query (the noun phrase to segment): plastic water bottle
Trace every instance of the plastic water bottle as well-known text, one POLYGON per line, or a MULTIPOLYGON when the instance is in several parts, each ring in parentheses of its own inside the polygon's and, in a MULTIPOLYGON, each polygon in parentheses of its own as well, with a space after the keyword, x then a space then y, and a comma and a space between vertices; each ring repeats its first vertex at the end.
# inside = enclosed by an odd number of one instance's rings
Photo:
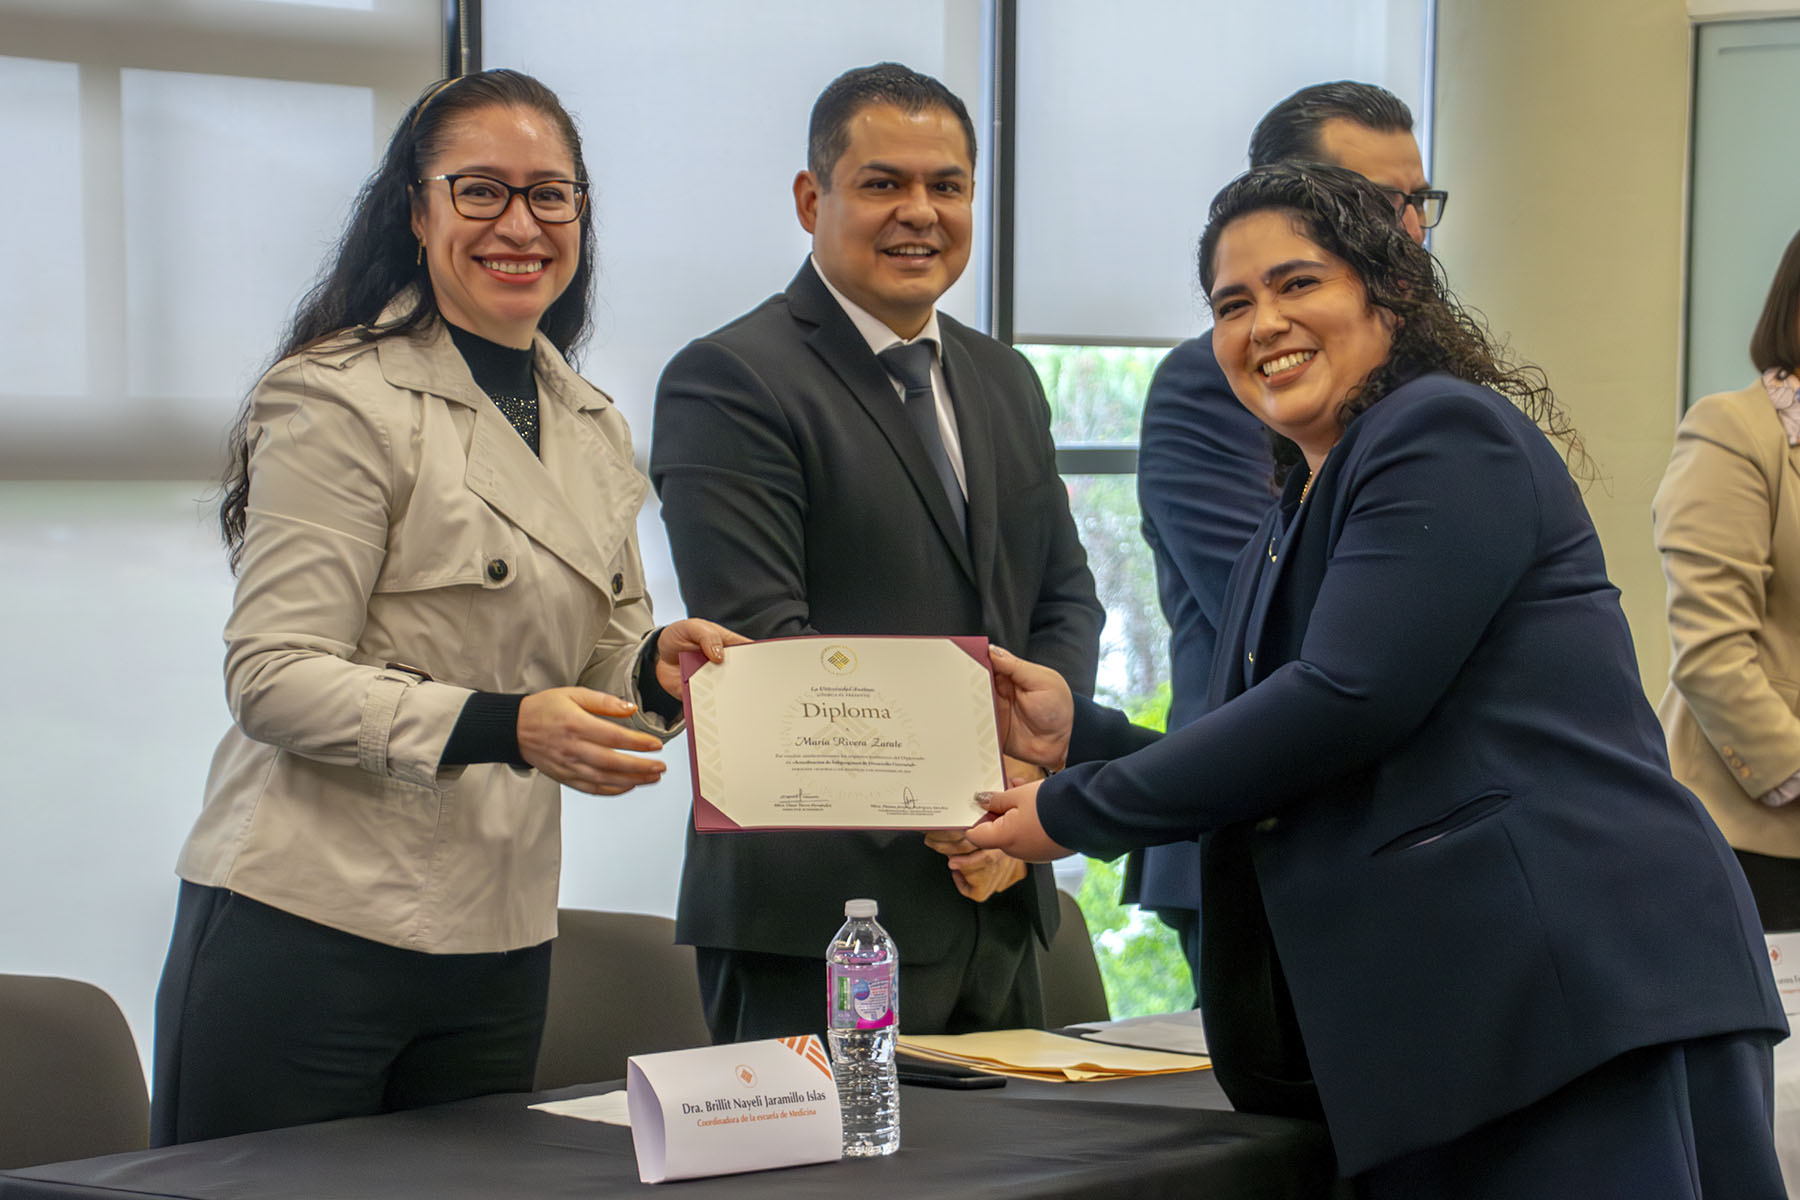
POLYGON ((886 1156, 900 1148, 898 1085, 894 1055, 899 1006, 897 950, 894 941, 875 919, 879 907, 873 899, 855 899, 845 902, 846 920, 827 948, 827 1028, 834 1076, 840 1096, 845 1156, 886 1156))

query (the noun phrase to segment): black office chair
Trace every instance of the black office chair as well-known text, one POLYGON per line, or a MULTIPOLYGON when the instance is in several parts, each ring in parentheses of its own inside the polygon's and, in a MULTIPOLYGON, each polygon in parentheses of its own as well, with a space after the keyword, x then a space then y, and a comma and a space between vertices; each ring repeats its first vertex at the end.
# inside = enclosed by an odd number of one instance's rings
POLYGON ((1058 888, 1060 925, 1050 947, 1039 955, 1039 969, 1044 997, 1046 1028, 1055 1029, 1070 1025, 1111 1019, 1103 981, 1085 919, 1074 897, 1058 888))
POLYGON ((699 998, 693 948, 674 944, 674 922, 661 916, 560 909, 558 938, 553 942, 548 1014, 535 1077, 538 1090, 622 1078, 630 1055, 709 1045, 710 1039, 699 998))
POLYGON ((148 1145, 149 1120, 147 1087, 134 1038, 119 1008, 105 991, 90 984, 62 978, 0 974, 0 1170, 142 1149, 148 1145))

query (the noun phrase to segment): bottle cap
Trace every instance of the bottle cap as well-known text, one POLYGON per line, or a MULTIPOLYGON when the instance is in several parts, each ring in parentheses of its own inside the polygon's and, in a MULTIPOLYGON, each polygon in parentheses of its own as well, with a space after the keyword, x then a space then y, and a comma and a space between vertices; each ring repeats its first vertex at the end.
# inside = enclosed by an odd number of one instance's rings
POLYGON ((871 918, 876 916, 878 912, 878 906, 876 901, 872 899, 853 899, 845 901, 844 912, 846 917, 853 918, 871 918))

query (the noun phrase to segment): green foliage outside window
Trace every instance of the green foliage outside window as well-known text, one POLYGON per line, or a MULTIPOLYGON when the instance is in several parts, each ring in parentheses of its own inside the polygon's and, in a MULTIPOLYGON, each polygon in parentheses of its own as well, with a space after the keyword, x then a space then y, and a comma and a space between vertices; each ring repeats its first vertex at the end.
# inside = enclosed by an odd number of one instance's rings
MULTIPOLYGON (((1142 538, 1134 475, 1066 476, 1072 510, 1107 617, 1097 698, 1125 710, 1137 724, 1163 729, 1169 704, 1167 629, 1159 608, 1153 562, 1142 538)), ((1126 861, 1122 858, 1111 863, 1090 859, 1077 899, 1087 921, 1105 983, 1112 1016, 1118 1018, 1192 1007, 1194 996, 1187 964, 1174 934, 1152 914, 1117 903, 1126 861)), ((1166 351, 1160 348, 1053 346, 1019 347, 1040 374, 1052 409, 1052 429, 1058 443, 1136 443, 1143 401, 1155 368, 1166 351)))

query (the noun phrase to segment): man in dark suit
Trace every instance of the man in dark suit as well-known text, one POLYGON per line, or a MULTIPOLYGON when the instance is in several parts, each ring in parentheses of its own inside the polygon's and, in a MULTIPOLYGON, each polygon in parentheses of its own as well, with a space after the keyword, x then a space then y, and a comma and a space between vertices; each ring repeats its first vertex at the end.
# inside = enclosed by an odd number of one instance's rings
MULTIPOLYGON (((970 251, 975 134, 964 105, 939 82, 892 63, 847 72, 824 91, 812 112, 807 169, 794 180, 796 212, 814 248, 785 292, 681 350, 658 385, 651 466, 686 607, 756 638, 817 634, 979 635, 1057 668, 1082 692, 1092 692, 1102 613, 1055 466, 1045 396, 1031 368, 1017 352, 936 312, 936 301, 960 276, 970 251)), ((915 1034, 1036 1025, 1043 1019, 1034 940, 1048 943, 1058 914, 1049 872, 976 849, 958 834, 772 833, 690 834, 677 912, 677 938, 696 947, 706 1014, 716 1042, 791 1034, 823 1026, 823 953, 849 897, 873 897, 901 952, 901 1029, 915 1034)))
MULTIPOLYGON (((1171 704, 1166 727, 1176 730, 1203 714, 1227 579, 1233 564, 1273 501, 1268 431, 1234 396, 1215 360, 1210 330, 1171 349, 1152 379, 1141 420, 1138 490, 1145 539, 1152 551, 1163 613, 1170 626, 1171 704)), ((1375 84, 1342 81, 1306 87, 1269 110, 1252 133, 1248 157, 1252 168, 1287 161, 1323 161, 1357 172, 1388 191, 1395 201, 1397 217, 1416 242, 1440 218, 1446 195, 1428 189, 1410 112, 1404 102, 1375 84)), ((1149 848, 1131 857, 1122 899, 1155 911, 1179 936, 1192 971, 1198 968, 1199 845, 1188 842, 1149 848)))

